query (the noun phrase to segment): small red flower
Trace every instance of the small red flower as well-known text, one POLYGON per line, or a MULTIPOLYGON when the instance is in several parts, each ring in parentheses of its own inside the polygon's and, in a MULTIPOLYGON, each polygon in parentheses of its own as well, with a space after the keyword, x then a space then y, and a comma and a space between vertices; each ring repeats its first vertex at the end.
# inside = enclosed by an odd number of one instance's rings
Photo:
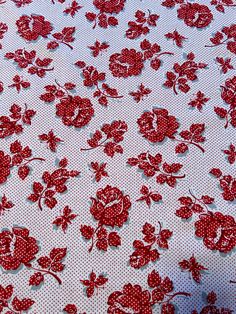
POLYGON ((63 12, 66 14, 72 15, 70 16, 72 17, 76 16, 75 15, 79 10, 80 9, 83 7, 79 5, 77 1, 73 0, 70 5, 70 6, 66 8, 63 12))
POLYGON ((92 55, 95 57, 97 57, 104 49, 105 51, 111 46, 108 43, 104 42, 102 42, 102 43, 97 40, 96 40, 93 46, 88 46, 88 48, 92 51, 92 55))
POLYGON ((179 47, 182 48, 183 46, 183 41, 187 39, 187 38, 183 36, 180 34, 179 33, 177 30, 175 30, 171 33, 164 34, 166 35, 164 36, 168 39, 172 39, 175 44, 179 47))
POLYGON ((139 128, 140 133, 147 139, 152 143, 161 142, 167 137, 168 138, 173 139, 176 132, 177 132, 179 125, 178 121, 177 120, 175 116, 169 115, 168 110, 159 108, 156 108, 151 111, 147 111, 143 113, 139 119, 137 121, 139 128))
POLYGON ((53 222, 53 224, 57 226, 57 227, 61 227, 62 231, 65 233, 68 228, 69 224, 71 224, 73 220, 77 217, 77 214, 72 213, 72 210, 68 207, 70 206, 66 206, 63 210, 63 212, 61 216, 56 217, 56 218, 53 222))
POLYGON ((200 111, 201 111, 203 107, 210 99, 205 96, 205 94, 200 91, 198 91, 195 96, 195 98, 191 100, 188 104, 190 106, 194 108, 196 108, 200 111))
POLYGON ((53 133, 53 130, 51 130, 47 133, 49 134, 43 134, 39 135, 39 140, 43 142, 46 142, 48 146, 48 147, 52 152, 56 152, 57 145, 62 142, 64 141, 62 140, 53 133))
POLYGON ((97 162, 91 162, 90 167, 91 165, 91 168, 95 175, 95 181, 99 183, 102 178, 103 177, 107 177, 109 176, 106 170, 105 170, 107 163, 104 163, 100 164, 97 162))
POLYGON ((208 269, 198 263, 194 255, 192 255, 189 260, 183 260, 180 262, 179 263, 180 268, 181 266, 182 271, 187 271, 191 274, 194 281, 198 283, 200 283, 202 274, 200 273, 203 271, 208 269))
POLYGON ((223 74, 225 74, 230 70, 234 69, 233 65, 231 63, 231 58, 225 58, 225 59, 222 57, 216 57, 216 61, 219 65, 223 74))
POLYGON ((138 86, 138 90, 136 91, 130 92, 129 95, 131 95, 136 102, 138 103, 143 100, 144 100, 145 96, 146 97, 152 92, 151 89, 147 88, 142 84, 144 83, 142 83, 138 86))
POLYGON ((151 201, 158 202, 163 199, 162 198, 162 197, 158 192, 150 191, 148 187, 144 185, 143 185, 140 190, 140 193, 143 195, 136 201, 145 201, 149 208, 151 207, 151 201))
POLYGON ((98 290, 102 288, 103 290, 105 284, 108 280, 108 278, 107 278, 102 275, 97 276, 93 271, 90 274, 89 279, 87 280, 80 280, 83 285, 87 287, 86 290, 86 294, 88 298, 92 297, 96 289, 98 295, 98 290))
POLYGON ((29 88, 31 85, 31 83, 23 79, 23 77, 18 76, 20 75, 15 75, 12 80, 13 80, 13 84, 12 84, 7 87, 11 87, 16 88, 16 89, 18 93, 20 92, 22 88, 25 89, 29 88))

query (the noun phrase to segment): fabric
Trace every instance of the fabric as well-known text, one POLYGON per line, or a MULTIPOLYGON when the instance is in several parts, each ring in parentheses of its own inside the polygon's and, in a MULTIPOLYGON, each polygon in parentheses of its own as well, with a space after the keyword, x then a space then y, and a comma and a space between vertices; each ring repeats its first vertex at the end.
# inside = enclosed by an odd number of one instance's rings
POLYGON ((236 2, 232 0, 141 0, 0 0, 0 41, 1 45, 0 110, 0 313, 9 314, 35 313, 54 314, 62 313, 111 314, 228 314, 236 311, 236 270, 235 266, 236 226, 235 206, 236 202, 236 132, 236 64, 235 60, 236 48, 236 2))

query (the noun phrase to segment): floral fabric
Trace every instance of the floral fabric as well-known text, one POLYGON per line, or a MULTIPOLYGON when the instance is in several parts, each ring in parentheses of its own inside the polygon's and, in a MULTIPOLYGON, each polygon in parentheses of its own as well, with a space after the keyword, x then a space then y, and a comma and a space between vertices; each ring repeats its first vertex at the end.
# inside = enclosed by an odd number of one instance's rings
POLYGON ((236 227, 235 205, 236 201, 236 141, 235 137, 236 119, 236 25, 234 21, 236 12, 234 0, 189 1, 175 0, 0 0, 0 51, 1 61, 0 96, 0 313, 9 314, 35 313, 107 314, 227 314, 236 312, 236 271, 235 267, 236 227))

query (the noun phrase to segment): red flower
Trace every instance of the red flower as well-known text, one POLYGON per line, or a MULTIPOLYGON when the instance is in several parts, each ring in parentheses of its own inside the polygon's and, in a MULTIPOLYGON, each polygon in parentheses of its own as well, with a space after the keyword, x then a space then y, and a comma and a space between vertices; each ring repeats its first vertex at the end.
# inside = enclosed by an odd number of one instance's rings
POLYGON ((122 191, 116 187, 112 187, 108 185, 104 188, 98 190, 96 194, 96 198, 91 197, 92 203, 90 210, 91 214, 95 217, 93 218, 100 222, 98 223, 101 225, 122 227, 125 222, 127 221, 129 214, 128 210, 130 209, 131 203, 128 195, 124 195, 122 191))
POLYGON ((39 140, 43 142, 46 142, 48 146, 48 147, 52 152, 56 152, 56 150, 58 143, 63 142, 63 140, 62 140, 54 134, 53 130, 51 130, 47 133, 49 134, 43 134, 39 135, 39 140))
POLYGON ((194 255, 192 255, 189 260, 181 260, 183 261, 179 262, 179 265, 183 271, 188 271, 192 276, 194 281, 198 283, 200 283, 201 277, 201 272, 205 270, 207 270, 208 269, 198 263, 194 255))
POLYGON ((9 201, 5 195, 4 193, 2 197, 1 196, 0 209, 0 216, 4 214, 4 212, 15 206, 11 201, 9 201))
POLYGON ((131 76, 136 76, 140 74, 141 73, 144 66, 143 61, 143 54, 133 49, 124 48, 120 53, 115 53, 111 55, 109 61, 110 61, 109 68, 112 73, 114 77, 123 77, 125 78, 131 76))
POLYGON ((142 83, 138 86, 138 90, 137 91, 133 91, 128 94, 131 95, 136 102, 138 103, 143 100, 144 100, 144 97, 147 97, 152 91, 151 89, 147 88, 142 84, 144 83, 142 83))
POLYGON ((110 14, 116 14, 120 13, 120 11, 124 8, 124 4, 126 0, 94 0, 93 3, 96 8, 102 12, 110 14))
POLYGON ((64 125, 69 126, 73 126, 77 128, 81 128, 87 125, 90 121, 94 113, 94 110, 91 101, 87 98, 82 98, 79 96, 67 96, 69 97, 62 98, 58 104, 56 104, 56 115, 61 118, 64 125))
POLYGON ((112 293, 109 297, 107 302, 109 306, 108 311, 109 314, 128 313, 132 312, 139 314, 152 314, 151 293, 147 290, 143 290, 140 285, 133 285, 129 283, 124 286, 122 291, 116 291, 112 293))
POLYGON ((96 288, 98 294, 98 288, 100 288, 104 289, 105 282, 106 283, 108 280, 108 278, 107 278, 102 275, 97 276, 94 272, 91 272, 89 278, 89 280, 80 280, 83 285, 87 287, 86 290, 86 294, 88 298, 92 297, 95 291, 96 288))
POLYGON ((192 27, 203 28, 209 25, 213 19, 213 16, 209 8, 205 5, 201 5, 197 3, 188 3, 184 4, 181 4, 180 8, 177 10, 178 14, 178 18, 184 20, 185 24, 188 26, 192 27))
POLYGON ((29 230, 25 228, 17 227, 13 227, 12 231, 8 230, 3 230, 0 234, 0 264, 4 270, 17 270, 22 264, 26 265, 30 263, 34 259, 36 254, 38 253, 39 249, 36 239, 30 236, 29 235, 29 230))
POLYGON ((24 15, 19 18, 16 22, 16 25, 18 29, 18 33, 21 34, 19 35, 28 41, 32 41, 36 40, 41 36, 47 39, 47 35, 50 34, 53 28, 50 22, 45 20, 45 17, 41 15, 33 15, 33 14, 30 16, 24 15))
POLYGON ((144 112, 141 116, 137 121, 137 122, 139 126, 139 130, 142 135, 152 143, 161 142, 167 137, 173 139, 175 134, 178 130, 179 124, 174 116, 169 115, 168 110, 158 108, 151 111, 144 112))
POLYGON ((227 156, 227 158, 230 164, 234 164, 236 159, 236 150, 235 145, 231 144, 229 145, 229 149, 225 150, 223 150, 224 154, 228 155, 227 156))
POLYGON ((65 206, 67 207, 64 207, 62 215, 57 217, 56 218, 53 222, 53 224, 57 226, 57 227, 61 227, 63 232, 66 233, 67 228, 68 230, 68 225, 72 223, 72 222, 77 216, 77 214, 72 213, 72 210, 68 207, 70 206, 65 206))
POLYGON ((198 237, 203 238, 204 245, 211 250, 217 250, 223 253, 227 253, 233 250, 236 245, 236 223, 233 217, 229 215, 225 215, 219 212, 214 213, 208 212, 209 213, 200 215, 199 220, 195 224, 196 229, 195 234, 198 237))

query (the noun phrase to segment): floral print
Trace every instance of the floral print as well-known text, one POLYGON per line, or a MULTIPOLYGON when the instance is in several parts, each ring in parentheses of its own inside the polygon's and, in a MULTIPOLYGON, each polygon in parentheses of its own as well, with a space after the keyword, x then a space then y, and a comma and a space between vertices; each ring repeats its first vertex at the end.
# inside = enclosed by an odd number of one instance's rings
POLYGON ((236 6, 235 0, 28 0, 0 0, 0 53, 1 65, 0 88, 0 313, 5 314, 189 314, 230 314, 236 312, 235 298, 236 204, 236 143, 235 139, 236 117, 236 25, 234 21, 236 6))

